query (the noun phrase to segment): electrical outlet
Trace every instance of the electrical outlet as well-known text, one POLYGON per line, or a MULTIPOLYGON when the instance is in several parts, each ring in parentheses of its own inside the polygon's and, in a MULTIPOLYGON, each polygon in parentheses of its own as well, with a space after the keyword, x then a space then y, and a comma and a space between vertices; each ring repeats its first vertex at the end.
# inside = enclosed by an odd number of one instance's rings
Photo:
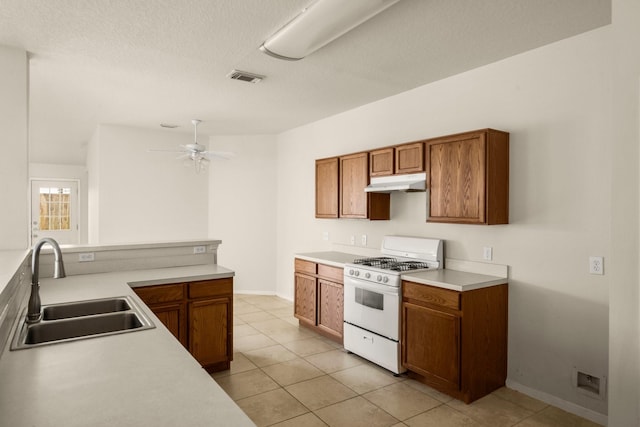
POLYGON ((366 246, 367 244, 367 235, 365 234, 364 233, 361 237, 361 244, 362 246, 366 246))
POLYGON ((328 231, 324 231, 322 234, 322 238, 324 241, 328 241, 329 239, 329 233, 328 231))
POLYGON ((603 257, 597 256, 590 256, 589 259, 589 273, 591 274, 600 275, 604 275, 603 257))
POLYGON ((92 251, 91 253, 79 253, 78 256, 78 262, 91 262, 95 260, 95 255, 92 251))
POLYGON ((206 246, 194 246, 193 251, 194 254, 201 254, 206 252, 206 246))
POLYGON ((492 247, 484 247, 483 250, 483 259, 489 261, 493 260, 492 259, 492 247))
POLYGON ((355 237, 353 234, 350 238, 350 243, 351 245, 355 245, 355 237))

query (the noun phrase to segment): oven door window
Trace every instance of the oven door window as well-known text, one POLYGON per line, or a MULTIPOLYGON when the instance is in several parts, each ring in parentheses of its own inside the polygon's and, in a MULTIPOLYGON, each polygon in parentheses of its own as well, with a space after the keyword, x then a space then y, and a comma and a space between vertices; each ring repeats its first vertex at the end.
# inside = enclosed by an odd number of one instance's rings
POLYGON ((375 309, 383 311, 384 309, 384 296, 383 294, 356 287, 355 290, 355 302, 361 305, 369 307, 375 309))

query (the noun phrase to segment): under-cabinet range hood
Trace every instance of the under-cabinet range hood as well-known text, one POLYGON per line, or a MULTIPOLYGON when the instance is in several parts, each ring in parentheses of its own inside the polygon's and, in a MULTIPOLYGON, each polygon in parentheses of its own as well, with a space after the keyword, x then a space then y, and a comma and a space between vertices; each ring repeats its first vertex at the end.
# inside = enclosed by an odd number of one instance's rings
POLYGON ((395 191, 426 191, 426 173, 421 173, 385 176, 377 177, 372 177, 369 185, 365 188, 365 192, 389 193, 395 191))

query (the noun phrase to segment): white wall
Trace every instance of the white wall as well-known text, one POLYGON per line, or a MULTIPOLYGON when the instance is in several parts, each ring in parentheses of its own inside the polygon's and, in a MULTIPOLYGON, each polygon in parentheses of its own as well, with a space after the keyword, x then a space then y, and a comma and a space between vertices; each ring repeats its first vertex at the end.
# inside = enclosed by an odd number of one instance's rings
POLYGON ((4 205, 0 212, 0 250, 11 249, 26 249, 29 245, 29 227, 28 214, 29 210, 28 173, 28 60, 26 51, 19 49, 0 46, 0 148, 2 152, 0 156, 0 180, 3 184, 3 195, 4 205))
POLYGON ((193 167, 185 167, 176 159, 177 153, 148 152, 148 149, 176 149, 178 145, 191 142, 192 134, 159 130, 152 131, 122 126, 100 125, 88 147, 90 222, 89 243, 151 242, 207 238, 208 234, 208 172, 196 174, 193 167))
POLYGON ((640 39, 640 27, 637 20, 640 15, 640 2, 633 0, 614 0, 612 6, 613 31, 615 47, 613 54, 614 83, 613 88, 613 132, 607 142, 611 144, 613 153, 611 222, 612 226, 612 270, 610 293, 610 361, 609 426, 640 426, 640 332, 638 308, 640 295, 639 288, 640 267, 638 246, 640 229, 638 221, 639 203, 640 107, 640 56, 630 52, 637 52, 640 39))
POLYGON ((256 293, 274 293, 276 272, 276 189, 277 153, 275 136, 259 135, 255 136, 218 136, 210 138, 210 150, 231 151, 237 155, 229 160, 212 160, 210 167, 209 221, 209 237, 223 240, 218 252, 218 263, 235 271, 234 288, 235 292, 256 293))
POLYGON ((70 179, 79 181, 79 212, 80 218, 79 243, 83 244, 88 242, 87 237, 88 210, 87 171, 86 166, 57 164, 35 163, 29 163, 29 179, 70 179))
POLYGON ((495 63, 281 134, 278 138, 278 242, 277 293, 291 298, 293 290, 293 257, 296 252, 329 249, 351 252, 363 250, 348 245, 350 235, 368 234, 370 248, 378 248, 384 234, 427 236, 446 239, 446 257, 481 261, 483 245, 493 247, 494 263, 510 265, 509 379, 514 385, 538 392, 540 396, 586 407, 593 417, 607 413, 607 403, 579 394, 570 380, 574 366, 594 375, 608 376, 608 296, 610 276, 588 275, 588 255, 604 255, 606 269, 610 253, 611 211, 611 73, 611 29, 606 27, 495 63), (491 127, 511 132, 510 225, 482 226, 426 223, 426 193, 392 194, 392 220, 387 222, 314 219, 314 159, 486 127, 491 127), (321 241, 322 231, 329 231, 331 243, 321 241))

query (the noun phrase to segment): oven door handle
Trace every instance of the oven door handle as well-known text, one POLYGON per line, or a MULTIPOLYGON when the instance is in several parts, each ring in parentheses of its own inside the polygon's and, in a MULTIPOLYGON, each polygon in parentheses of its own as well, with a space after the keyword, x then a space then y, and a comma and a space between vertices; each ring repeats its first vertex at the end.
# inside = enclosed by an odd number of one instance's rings
POLYGON ((394 296, 398 296, 400 293, 400 287, 393 287, 370 282, 348 276, 343 278, 343 283, 345 287, 349 286, 366 289, 377 293, 394 296))

